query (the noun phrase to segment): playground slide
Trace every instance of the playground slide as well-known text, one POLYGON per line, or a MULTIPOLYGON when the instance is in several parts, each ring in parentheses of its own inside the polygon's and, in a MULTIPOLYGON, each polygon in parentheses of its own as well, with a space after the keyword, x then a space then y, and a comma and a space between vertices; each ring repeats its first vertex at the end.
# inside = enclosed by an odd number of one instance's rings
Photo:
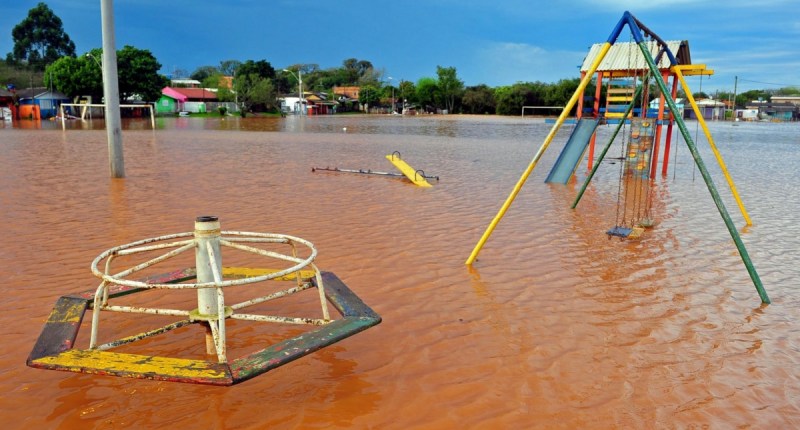
POLYGON ((547 183, 557 183, 566 184, 582 159, 589 142, 599 122, 598 118, 581 118, 578 122, 556 162, 545 181, 547 183))

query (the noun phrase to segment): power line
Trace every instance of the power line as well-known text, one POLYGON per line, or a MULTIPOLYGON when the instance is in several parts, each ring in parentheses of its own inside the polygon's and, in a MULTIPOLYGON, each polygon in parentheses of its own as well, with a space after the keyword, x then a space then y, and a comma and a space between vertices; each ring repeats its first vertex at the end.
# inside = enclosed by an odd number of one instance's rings
POLYGON ((773 83, 758 81, 739 78, 740 81, 754 83, 765 85, 770 85, 782 87, 800 87, 800 85, 784 84, 773 83))

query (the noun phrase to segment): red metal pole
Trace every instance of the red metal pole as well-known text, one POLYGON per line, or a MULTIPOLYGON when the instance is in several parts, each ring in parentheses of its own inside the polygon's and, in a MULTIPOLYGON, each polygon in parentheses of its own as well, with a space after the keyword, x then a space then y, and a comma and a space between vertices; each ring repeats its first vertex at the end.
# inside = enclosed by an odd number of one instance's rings
MULTIPOLYGON (((682 116, 682 112, 673 112, 670 109, 669 121, 665 143, 664 154, 664 160, 662 164, 662 176, 667 176, 668 172, 669 155, 670 151, 671 143, 671 139, 674 123, 674 119, 676 114, 682 116)), ((671 95, 673 100, 674 100, 677 93, 677 85, 678 81, 673 75, 673 83, 671 91, 671 95)))

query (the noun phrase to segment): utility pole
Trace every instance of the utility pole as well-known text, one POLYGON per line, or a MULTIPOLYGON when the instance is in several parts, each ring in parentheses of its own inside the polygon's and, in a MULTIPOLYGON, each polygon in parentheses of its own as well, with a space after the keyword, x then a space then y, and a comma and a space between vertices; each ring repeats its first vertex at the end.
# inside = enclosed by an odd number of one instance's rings
POLYGON ((735 80, 733 96, 732 105, 732 121, 736 121, 736 108, 735 110, 736 104, 736 97, 738 82, 738 76, 735 76, 735 80))
POLYGON ((124 161, 122 140, 117 65, 114 30, 113 7, 113 0, 101 0, 102 35, 103 53, 103 83, 105 103, 105 117, 108 142, 110 170, 112 178, 124 178, 124 161))

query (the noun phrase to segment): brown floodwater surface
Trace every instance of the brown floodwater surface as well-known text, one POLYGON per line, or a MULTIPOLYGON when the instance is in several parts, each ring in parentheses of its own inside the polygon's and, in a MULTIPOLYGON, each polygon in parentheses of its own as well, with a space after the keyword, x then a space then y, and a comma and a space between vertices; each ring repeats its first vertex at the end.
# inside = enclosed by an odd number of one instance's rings
MULTIPOLYGON (((586 174, 585 162, 578 170, 579 183, 556 185, 543 183, 572 127, 565 124, 471 268, 463 264, 552 127, 536 119, 481 117, 332 116, 301 118, 160 119, 154 132, 146 121, 127 121, 123 132, 126 179, 111 180, 103 122, 72 122, 65 133, 53 122, 0 125, 0 206, 6 233, 0 244, 0 277, 4 286, 0 363, 1 421, 6 429, 149 428, 256 429, 335 428, 415 429, 494 428, 800 428, 799 234, 800 125, 712 123, 712 133, 755 225, 747 227, 700 132, 699 148, 773 304, 764 306, 681 137, 666 177, 656 179, 650 189, 655 226, 636 242, 606 237, 618 213, 619 163, 606 159, 576 210, 569 208, 586 174), (318 267, 335 273, 384 320, 380 325, 236 386, 226 388, 31 369, 24 364, 57 298, 98 287, 89 269, 92 260, 105 249, 146 238, 191 230, 198 215, 218 215, 224 230, 282 233, 308 239, 319 249, 318 267), (312 171, 312 166, 393 171, 383 156, 397 150, 411 166, 441 178, 426 190, 398 178, 312 171)), ((149 344, 171 353, 202 354, 202 336, 180 329, 149 344)), ((237 320, 229 335, 235 349, 250 352, 273 338, 237 320)), ((117 336, 145 324, 112 317, 109 328, 117 336)), ((77 343, 82 348, 89 328, 86 317, 77 343)), ((611 126, 600 126, 600 143, 611 135, 611 126)), ((618 158, 622 146, 615 142, 609 153, 618 158)))

